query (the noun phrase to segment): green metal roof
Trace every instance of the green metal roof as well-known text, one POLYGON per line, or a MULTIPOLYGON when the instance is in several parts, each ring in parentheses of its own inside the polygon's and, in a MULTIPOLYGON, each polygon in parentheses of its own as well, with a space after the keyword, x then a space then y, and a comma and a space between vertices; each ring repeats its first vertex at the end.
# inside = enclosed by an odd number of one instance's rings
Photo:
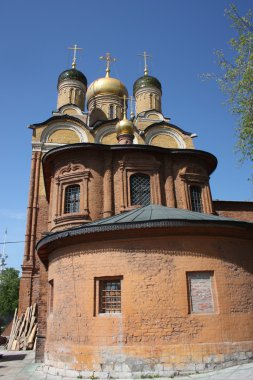
POLYGON ((58 84, 63 81, 68 79, 72 79, 77 80, 81 82, 87 87, 87 79, 84 74, 80 71, 72 68, 73 69, 70 69, 66 70, 59 75, 58 80, 58 84))
POLYGON ((101 219, 97 221, 87 224, 86 226, 97 226, 109 224, 134 223, 132 222, 144 222, 160 220, 170 220, 207 221, 231 221, 236 219, 227 218, 219 216, 212 215, 204 213, 195 212, 183 209, 175 208, 171 208, 159 205, 150 205, 142 207, 136 209, 107 218, 101 219))
POLYGON ((134 83, 133 87, 133 91, 134 95, 139 89, 147 87, 155 87, 159 89, 162 93, 162 87, 160 81, 156 78, 152 76, 146 75, 144 75, 136 80, 134 83))
POLYGON ((122 231, 155 228, 163 228, 200 227, 208 228, 211 226, 215 226, 219 228, 226 227, 243 228, 247 233, 253 229, 253 223, 229 218, 202 213, 194 212, 187 210, 175 208, 170 208, 158 205, 148 205, 150 206, 141 207, 124 213, 118 214, 112 217, 102 219, 65 230, 48 234, 37 243, 36 249, 39 250, 44 247, 49 243, 62 240, 62 239, 103 232, 122 231))

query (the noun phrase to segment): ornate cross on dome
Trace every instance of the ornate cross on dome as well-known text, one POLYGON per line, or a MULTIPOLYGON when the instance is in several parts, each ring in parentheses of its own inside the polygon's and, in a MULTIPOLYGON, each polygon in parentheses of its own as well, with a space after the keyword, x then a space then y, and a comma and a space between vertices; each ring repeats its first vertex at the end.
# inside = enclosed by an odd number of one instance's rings
POLYGON ((147 62, 147 58, 152 58, 152 57, 150 54, 149 56, 145 50, 142 54, 138 54, 138 55, 143 57, 144 59, 144 74, 145 76, 148 75, 148 69, 147 62))
POLYGON ((74 54, 72 62, 72 68, 75 69, 76 67, 76 56, 77 50, 83 50, 83 49, 79 47, 75 44, 73 47, 68 48, 69 50, 73 50, 74 52, 74 54))
POLYGON ((110 75, 110 70, 111 62, 115 62, 116 60, 116 58, 111 57, 111 54, 107 52, 105 56, 102 56, 98 57, 102 60, 105 60, 106 62, 106 77, 109 77, 110 75))

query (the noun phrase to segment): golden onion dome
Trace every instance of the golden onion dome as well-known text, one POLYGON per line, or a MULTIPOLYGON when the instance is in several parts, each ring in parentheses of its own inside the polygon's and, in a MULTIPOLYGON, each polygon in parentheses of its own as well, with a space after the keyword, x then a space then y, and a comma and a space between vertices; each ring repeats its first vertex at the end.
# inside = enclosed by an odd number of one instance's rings
POLYGON ((109 94, 116 95, 120 97, 124 97, 124 94, 127 98, 128 96, 128 92, 126 88, 122 82, 120 80, 106 76, 107 77, 100 78, 91 83, 87 90, 86 96, 87 102, 93 97, 98 96, 96 95, 109 94))
POLYGON ((126 135, 124 134, 130 135, 134 135, 134 127, 132 121, 128 120, 124 115, 124 118, 116 124, 116 132, 117 136, 122 135, 126 135))

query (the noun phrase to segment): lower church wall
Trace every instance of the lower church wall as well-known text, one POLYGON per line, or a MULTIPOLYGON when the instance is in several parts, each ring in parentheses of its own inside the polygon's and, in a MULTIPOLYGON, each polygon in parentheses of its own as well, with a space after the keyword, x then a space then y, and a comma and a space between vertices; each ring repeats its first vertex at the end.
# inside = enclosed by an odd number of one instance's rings
POLYGON ((49 371, 79 371, 84 376, 92 376, 93 372, 102 377, 109 373, 111 377, 120 377, 119 373, 129 376, 150 374, 164 376, 172 374, 202 371, 232 365, 252 358, 253 346, 253 307, 252 250, 250 240, 224 237, 191 236, 140 238, 113 241, 113 240, 66 246, 51 253, 49 259, 48 280, 54 283, 52 310, 48 310, 45 352, 45 363, 49 371), (121 281, 121 313, 103 313, 100 309, 100 281, 121 281), (189 277, 193 273, 192 288, 189 288, 189 277), (199 280, 195 273, 203 273, 199 280), (206 280, 210 273, 210 282, 206 280))

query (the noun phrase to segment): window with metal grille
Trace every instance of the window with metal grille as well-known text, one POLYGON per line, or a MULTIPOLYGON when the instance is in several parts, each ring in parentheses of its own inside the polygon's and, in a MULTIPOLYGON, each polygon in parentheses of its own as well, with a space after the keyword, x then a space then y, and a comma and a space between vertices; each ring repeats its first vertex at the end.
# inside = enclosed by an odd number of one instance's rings
POLYGON ((131 204, 134 205, 141 205, 145 206, 150 204, 150 178, 148 175, 142 174, 135 174, 130 177, 130 184, 131 200, 131 204))
POLYGON ((70 185, 72 186, 68 186, 65 191, 65 199, 64 212, 66 213, 70 213, 79 212, 80 200, 80 186, 78 185, 70 185))
POLYGON ((102 313, 120 313, 121 311, 121 280, 119 279, 112 279, 110 280, 100 280, 99 283, 99 312, 102 313))
POLYGON ((191 203, 191 207, 192 211, 201 212, 203 212, 202 202, 201 191, 201 187, 197 186, 190 186, 190 191, 191 203))

